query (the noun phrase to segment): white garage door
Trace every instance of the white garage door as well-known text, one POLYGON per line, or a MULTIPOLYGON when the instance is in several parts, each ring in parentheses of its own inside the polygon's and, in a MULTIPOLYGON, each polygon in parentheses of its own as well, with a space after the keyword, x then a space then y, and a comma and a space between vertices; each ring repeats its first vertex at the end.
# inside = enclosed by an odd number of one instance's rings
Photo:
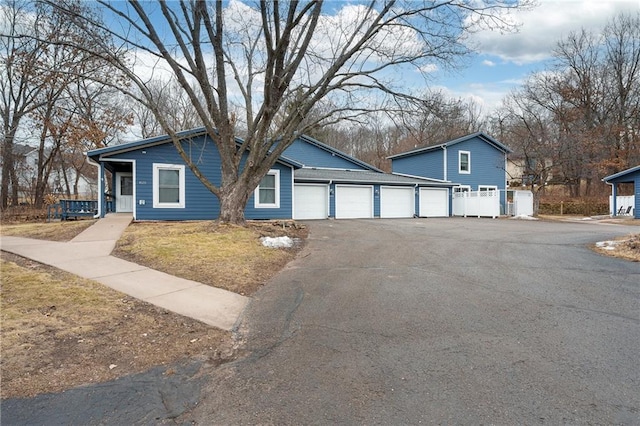
POLYGON ((327 185, 302 184, 294 184, 294 219, 302 220, 305 219, 326 219, 328 216, 328 189, 327 185))
POLYGON ((420 196, 419 209, 421 217, 445 217, 449 216, 449 202, 448 198, 449 192, 447 188, 420 188, 420 196))
POLYGON ((360 186, 336 185, 335 194, 335 216, 337 219, 358 218, 373 218, 373 187, 369 186, 360 186))
POLYGON ((409 218, 414 216, 414 187, 381 187, 380 196, 380 214, 381 218, 409 218))

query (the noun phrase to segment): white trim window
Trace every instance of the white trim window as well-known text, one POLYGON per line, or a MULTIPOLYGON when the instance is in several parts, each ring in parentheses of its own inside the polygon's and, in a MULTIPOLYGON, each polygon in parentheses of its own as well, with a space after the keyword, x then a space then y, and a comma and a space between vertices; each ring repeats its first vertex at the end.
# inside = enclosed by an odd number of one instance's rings
POLYGON ((153 208, 185 208, 185 165, 180 165, 153 163, 153 208))
POLYGON ((280 170, 272 169, 264 176, 254 192, 254 208, 280 208, 280 170))
POLYGON ((468 151, 458 151, 459 163, 459 173, 462 174, 470 174, 471 172, 471 153, 468 151))
POLYGON ((456 187, 454 187, 454 192, 458 193, 469 192, 471 191, 471 186, 469 185, 460 185, 456 187))
POLYGON ((493 185, 479 185, 478 187, 478 191, 482 192, 489 191, 497 191, 497 186, 493 185))

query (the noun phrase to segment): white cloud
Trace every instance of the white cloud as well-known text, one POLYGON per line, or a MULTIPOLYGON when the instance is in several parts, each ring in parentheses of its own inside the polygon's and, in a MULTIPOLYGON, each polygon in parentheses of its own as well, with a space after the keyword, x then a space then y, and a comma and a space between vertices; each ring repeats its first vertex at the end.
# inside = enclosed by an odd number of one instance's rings
POLYGON ((420 67, 419 70, 424 73, 433 73, 438 71, 439 69, 439 67, 435 64, 427 64, 425 65, 420 67))
POLYGON ((482 64, 489 67, 493 67, 496 66, 496 63, 490 60, 484 60, 483 59, 482 64))
POLYGON ((496 109, 502 105, 502 101, 512 88, 512 84, 492 83, 483 84, 479 83, 474 83, 455 88, 439 86, 433 88, 441 91, 446 95, 455 99, 472 100, 476 105, 480 106, 483 115, 490 115, 496 109))
POLYGON ((471 36, 470 41, 474 48, 482 53, 496 56, 504 60, 520 64, 530 63, 549 58, 558 41, 572 31, 577 31, 583 28, 599 32, 612 17, 621 12, 629 12, 634 13, 640 10, 639 0, 541 0, 539 6, 531 10, 515 12, 509 19, 513 19, 521 24, 518 32, 505 34, 489 31, 481 31, 471 36))

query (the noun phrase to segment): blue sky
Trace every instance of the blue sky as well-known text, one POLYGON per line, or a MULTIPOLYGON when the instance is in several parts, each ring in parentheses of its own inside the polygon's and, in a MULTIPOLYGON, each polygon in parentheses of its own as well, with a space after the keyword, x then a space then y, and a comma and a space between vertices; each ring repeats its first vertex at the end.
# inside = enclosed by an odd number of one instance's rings
POLYGON ((473 98, 483 105, 483 112, 488 113, 500 104, 502 97, 515 87, 532 72, 543 70, 548 66, 554 47, 561 38, 565 37, 572 31, 578 31, 583 27, 596 32, 600 31, 607 21, 620 12, 635 13, 640 11, 640 0, 539 0, 539 5, 532 10, 514 13, 512 17, 520 24, 519 32, 510 34, 501 34, 497 32, 483 32, 473 35, 469 40, 478 52, 467 59, 465 67, 457 71, 437 71, 433 73, 433 85, 441 88, 454 97, 473 98))
MULTIPOLYGON (((532 72, 548 69, 553 49, 561 39, 573 31, 578 31, 582 28, 596 32, 600 31, 607 22, 620 12, 635 13, 640 11, 640 0, 538 0, 539 5, 529 10, 516 10, 505 18, 519 24, 519 31, 512 33, 501 33, 497 31, 485 31, 472 34, 467 40, 470 46, 476 53, 463 59, 460 66, 455 69, 440 69, 434 63, 428 84, 417 77, 421 74, 414 70, 412 75, 401 69, 394 70, 399 81, 414 88, 410 89, 420 91, 428 87, 441 90, 453 98, 474 99, 481 108, 483 113, 488 115, 499 106, 503 97, 520 84, 532 72)), ((168 73, 155 60, 145 59, 143 54, 139 64, 139 73, 167 78, 168 73)), ((347 5, 360 4, 363 0, 328 1, 325 10, 330 15, 336 14, 347 5)), ((238 0, 247 4, 256 5, 252 0, 238 0)))

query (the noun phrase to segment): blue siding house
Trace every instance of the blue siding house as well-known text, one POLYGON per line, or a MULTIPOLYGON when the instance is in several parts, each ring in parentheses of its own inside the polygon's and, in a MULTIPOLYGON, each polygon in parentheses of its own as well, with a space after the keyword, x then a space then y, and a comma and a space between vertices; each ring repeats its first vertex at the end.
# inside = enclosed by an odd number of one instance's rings
MULTIPOLYGON (((184 163, 167 135, 95 150, 87 152, 88 159, 99 166, 99 189, 98 214, 104 216, 107 197, 113 197, 116 212, 131 212, 135 220, 194 220, 215 219, 219 216, 220 206, 217 198, 200 181, 184 163), (111 172, 111 194, 106 194, 106 171, 111 172)), ((249 219, 287 219, 292 217, 293 204, 293 170, 302 166, 291 160, 281 158, 273 167, 248 202, 245 211, 245 217, 249 219)), ((202 128, 179 132, 185 149, 205 176, 216 185, 221 183, 220 158, 217 148, 202 128)))
POLYGON ((482 132, 478 132, 451 141, 390 156, 392 163, 392 172, 397 173, 459 183, 453 190, 458 191, 501 191, 501 203, 503 213, 506 200, 506 187, 507 183, 506 168, 506 157, 512 150, 498 141, 482 132))
MULTIPOLYGON (((635 219, 640 219, 640 212, 638 208, 640 205, 640 165, 603 178, 604 182, 612 186, 612 211, 613 215, 617 215, 620 208, 624 208, 628 209, 631 208, 630 214, 632 214, 635 219), (626 206, 618 206, 617 195, 618 190, 617 185, 622 183, 632 183, 634 186, 633 195, 633 204, 626 206)), ((626 213, 626 209, 624 211, 620 213, 626 213)))
MULTIPOLYGON (((330 217, 341 218, 383 218, 448 216, 450 210, 447 198, 454 184, 432 179, 389 174, 310 137, 302 135, 286 150, 255 190, 245 209, 246 219, 325 219, 330 217)), ((218 200, 185 165, 170 139, 167 135, 95 150, 87 153, 89 160, 99 167, 99 188, 98 215, 105 216, 108 196, 112 198, 116 212, 131 212, 135 220, 200 220, 217 219, 220 209, 218 200), (111 173, 111 183, 106 185, 107 172, 111 173), (111 193, 104 195, 108 187, 111 193)), ((216 186, 221 182, 220 159, 216 144, 211 141, 202 127, 178 133, 184 148, 204 175, 216 186)))

